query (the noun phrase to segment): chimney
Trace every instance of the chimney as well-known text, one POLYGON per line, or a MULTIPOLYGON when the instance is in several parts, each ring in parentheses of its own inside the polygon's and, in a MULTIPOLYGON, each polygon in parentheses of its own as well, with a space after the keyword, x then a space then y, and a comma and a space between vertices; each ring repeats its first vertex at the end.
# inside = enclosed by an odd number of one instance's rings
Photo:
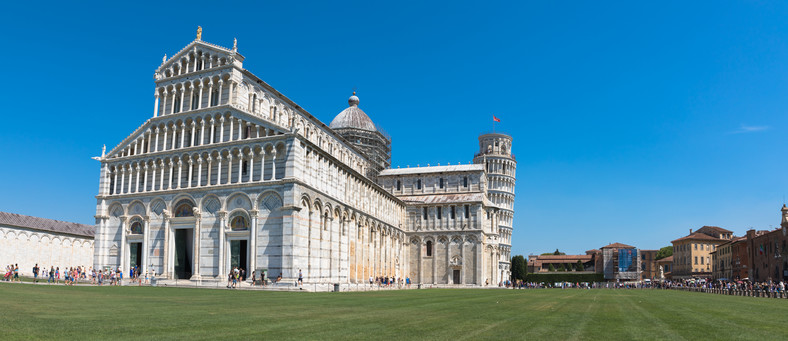
POLYGON ((689 232, 690 236, 693 232, 693 231, 690 227, 689 232))

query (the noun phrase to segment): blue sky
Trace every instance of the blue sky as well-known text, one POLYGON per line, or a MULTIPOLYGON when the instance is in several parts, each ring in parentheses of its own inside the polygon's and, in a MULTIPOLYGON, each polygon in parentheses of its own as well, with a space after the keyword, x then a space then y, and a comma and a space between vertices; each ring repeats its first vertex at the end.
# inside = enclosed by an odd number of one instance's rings
POLYGON ((788 2, 664 2, 649 4, 626 2, 369 2, 278 2, 254 4, 191 1, 180 6, 169 2, 97 3, 70 4, 44 1, 33 4, 8 3, 0 15, 1 62, 6 80, 0 86, 4 120, 0 127, 0 210, 88 224, 93 222, 100 164, 89 157, 100 154, 102 143, 112 148, 153 114, 153 73, 164 54, 172 55, 193 40, 197 25, 202 25, 204 41, 231 47, 234 36, 245 59, 244 66, 326 123, 347 106, 347 98, 355 87, 364 110, 393 137, 393 165, 467 163, 478 148, 477 135, 492 128, 492 114, 503 120, 496 128, 513 135, 518 167, 512 254, 540 253, 558 249, 574 253, 619 241, 646 249, 659 248, 703 225, 723 226, 740 235, 750 227, 765 229, 780 224, 779 209, 787 193, 784 155, 788 82, 788 2))

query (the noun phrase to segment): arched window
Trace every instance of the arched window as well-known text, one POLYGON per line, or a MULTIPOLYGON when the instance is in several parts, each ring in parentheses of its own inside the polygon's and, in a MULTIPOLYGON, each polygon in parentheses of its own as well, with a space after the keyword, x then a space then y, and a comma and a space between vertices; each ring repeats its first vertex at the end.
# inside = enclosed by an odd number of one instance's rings
POLYGON ((198 106, 198 101, 199 99, 198 94, 196 91, 192 91, 191 96, 191 110, 196 110, 198 106))
POLYGON ((176 93, 175 95, 173 113, 177 113, 180 112, 181 106, 180 98, 176 93))
POLYGON ((249 225, 247 219, 243 216, 238 216, 234 217, 231 221, 230 225, 232 230, 245 230, 249 228, 249 225))
POLYGON ((175 217, 191 217, 194 215, 193 210, 194 205, 188 200, 183 200, 176 205, 175 213, 175 217))
POLYGON ((427 257, 431 257, 433 253, 433 246, 432 241, 427 241, 426 244, 426 255, 427 257))
POLYGON ((133 221, 130 228, 131 234, 143 234, 143 228, 142 224, 138 221, 133 221))

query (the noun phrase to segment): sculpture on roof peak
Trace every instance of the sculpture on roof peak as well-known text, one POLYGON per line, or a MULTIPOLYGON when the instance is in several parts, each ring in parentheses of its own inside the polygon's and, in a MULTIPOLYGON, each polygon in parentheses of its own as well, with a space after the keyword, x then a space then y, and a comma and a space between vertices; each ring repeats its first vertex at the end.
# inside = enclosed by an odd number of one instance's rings
POLYGON ((234 38, 233 47, 233 51, 237 51, 237 40, 238 39, 234 38))
POLYGON ((202 30, 201 26, 198 26, 196 37, 196 40, 200 41, 201 39, 202 34, 202 30))

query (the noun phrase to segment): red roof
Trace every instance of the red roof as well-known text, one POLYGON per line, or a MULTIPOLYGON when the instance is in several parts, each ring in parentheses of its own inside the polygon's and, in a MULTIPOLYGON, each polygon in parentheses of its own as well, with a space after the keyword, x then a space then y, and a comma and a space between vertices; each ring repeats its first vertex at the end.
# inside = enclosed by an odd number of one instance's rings
POLYGON ((658 260, 656 261, 658 262, 671 262, 673 261, 673 257, 672 255, 658 260))
POLYGON ((593 255, 540 255, 535 257, 535 259, 542 261, 553 260, 588 260, 592 259, 593 255))
POLYGON ((617 243, 610 244, 601 248, 601 249, 612 248, 616 249, 629 248, 634 248, 636 247, 632 246, 616 242, 617 243))
POLYGON ((725 240, 717 238, 701 233, 696 232, 689 235, 672 241, 671 243, 674 243, 679 241, 690 240, 700 240, 721 241, 725 241, 725 240))
POLYGON ((732 231, 720 227, 714 226, 704 226, 697 230, 706 229, 719 232, 722 233, 732 233, 732 231))

